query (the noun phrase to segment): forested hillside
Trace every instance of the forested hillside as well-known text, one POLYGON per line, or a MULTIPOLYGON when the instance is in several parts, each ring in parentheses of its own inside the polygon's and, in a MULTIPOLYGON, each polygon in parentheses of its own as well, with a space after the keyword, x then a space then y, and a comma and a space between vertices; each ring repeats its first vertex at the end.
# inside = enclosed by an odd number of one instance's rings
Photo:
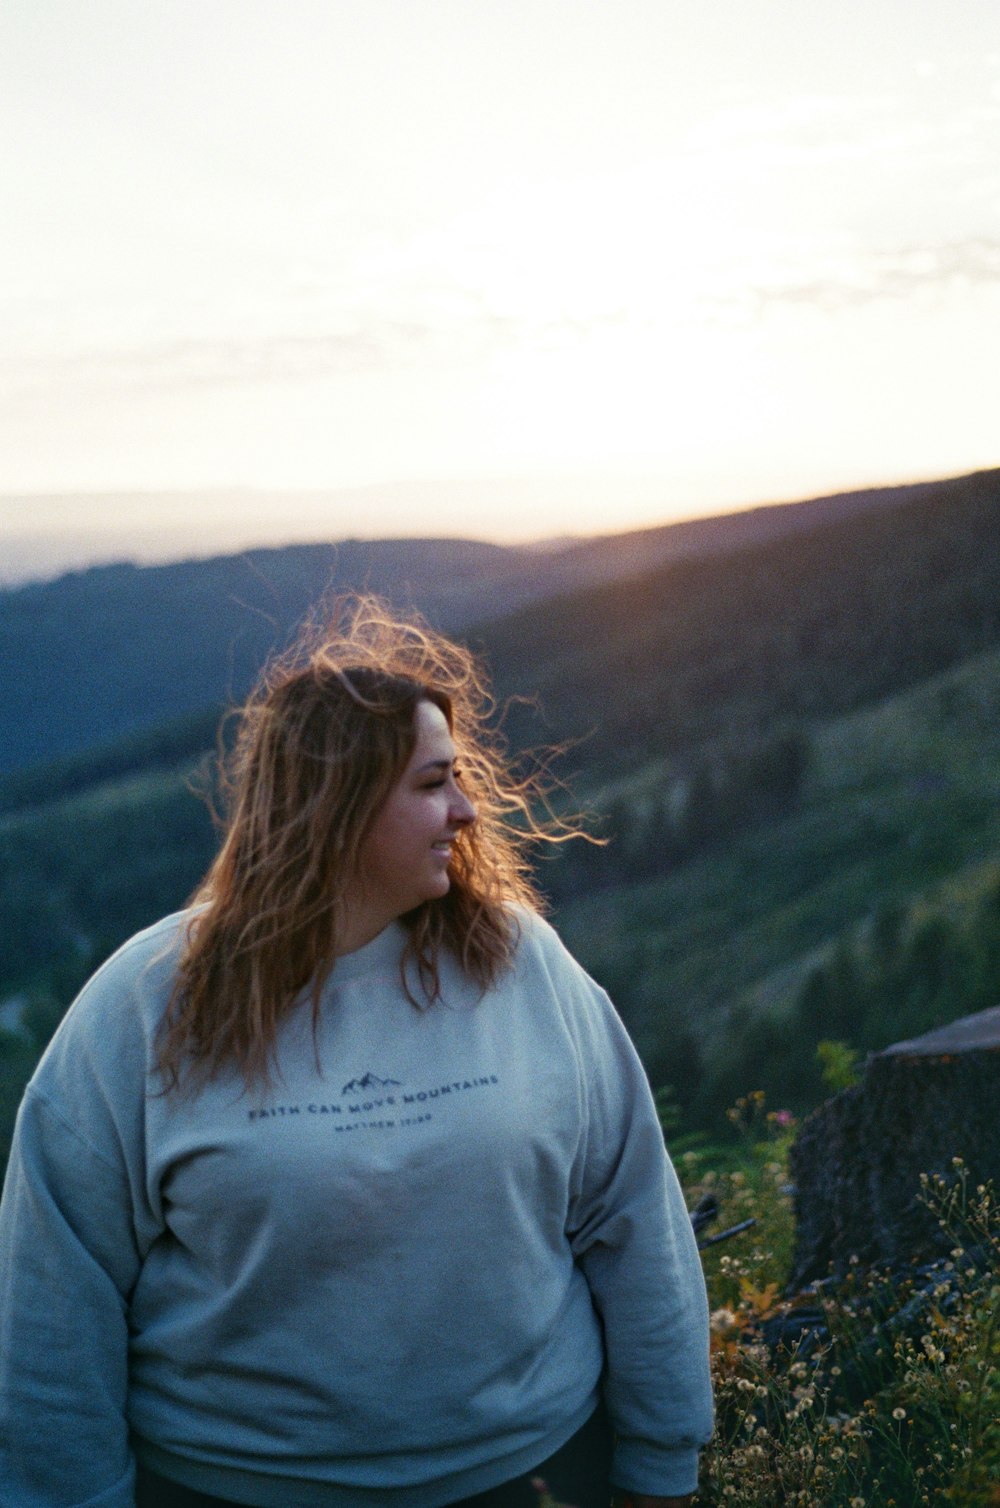
MULTIPOLYGON (((76 573, 54 581, 0 593, 0 771, 13 770, 112 741, 120 735, 244 696, 263 661, 326 594, 349 585, 392 595, 402 606, 417 604, 442 626, 451 626, 504 594, 508 579, 522 577, 534 567, 530 554, 474 541, 360 541, 253 551, 240 555, 147 568, 119 564, 76 573)), ((528 583, 512 600, 526 600, 528 583)))
MULTIPOLYGON (((542 692, 543 715, 514 706, 507 724, 516 742, 583 736, 562 761, 609 846, 572 845, 540 870, 564 934, 623 1010, 655 1085, 673 1084, 687 1127, 718 1125, 727 1102, 758 1085, 800 1110, 824 1094, 823 1061, 837 1062, 1000 999, 1000 484, 991 473, 767 545, 690 561, 484 623, 474 630, 505 694, 542 692)), ((205 807, 189 786, 204 781, 219 708, 203 713, 4 780, 0 796, 0 1139, 34 1059, 78 984, 122 937, 183 903, 211 855, 215 835, 205 807)))
POLYGON ((821 523, 846 522, 926 496, 945 496, 968 485, 962 480, 861 492, 614 535, 551 550, 525 549, 450 539, 350 540, 334 545, 294 546, 146 568, 124 565, 97 568, 0 593, 0 773, 80 752, 243 695, 264 658, 326 594, 351 586, 385 594, 401 607, 417 606, 436 625, 455 630, 473 620, 494 618, 553 595, 622 581, 672 560, 701 558, 810 531, 821 523))
POLYGON ((713 738, 746 742, 781 721, 829 715, 891 693, 1000 642, 1000 472, 988 472, 928 489, 912 498, 762 545, 673 564, 624 582, 535 604, 470 632, 495 668, 501 692, 535 693, 544 716, 515 710, 510 724, 515 741, 536 738, 545 728, 556 739, 587 733, 586 760, 613 765, 626 749, 627 760, 688 749, 713 738))
POLYGON ((767 1089, 770 1100, 802 1112, 824 1095, 820 1042, 842 1043, 858 1056, 1000 1001, 1000 651, 971 659, 909 690, 848 715, 804 724, 797 776, 780 793, 744 779, 700 786, 698 822, 690 822, 685 805, 693 790, 670 761, 653 762, 644 770, 595 790, 614 840, 606 850, 579 849, 553 866, 561 929, 621 1005, 655 1083, 672 1083, 693 1125, 723 1124, 724 1109, 750 1088, 767 1089))

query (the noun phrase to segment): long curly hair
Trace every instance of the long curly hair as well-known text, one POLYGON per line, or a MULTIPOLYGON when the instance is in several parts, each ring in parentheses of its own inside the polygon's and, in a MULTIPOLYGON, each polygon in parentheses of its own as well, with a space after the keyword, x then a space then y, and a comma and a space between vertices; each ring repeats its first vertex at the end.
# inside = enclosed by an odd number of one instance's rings
POLYGON ((468 650, 430 629, 418 618, 401 619, 377 597, 342 597, 323 626, 309 628, 290 652, 271 662, 241 712, 234 748, 220 763, 226 813, 221 849, 195 894, 158 1046, 158 1064, 167 1088, 177 1088, 183 1072, 204 1080, 235 1064, 247 1085, 270 1080, 279 1023, 305 998, 311 1000, 314 1036, 324 984, 335 967, 346 897, 366 836, 415 747, 414 709, 428 699, 444 712, 461 762, 464 789, 477 809, 476 821, 461 830, 452 849, 448 894, 422 904, 402 919, 408 931, 402 982, 415 1006, 419 1003, 407 985, 406 963, 414 962, 427 1001, 439 997, 439 961, 444 948, 484 990, 511 962, 518 937, 516 906, 543 909, 527 860, 532 845, 579 835, 579 827, 555 817, 547 801, 543 766, 529 776, 516 777, 505 762, 503 741, 491 723, 494 704, 483 668, 468 650))

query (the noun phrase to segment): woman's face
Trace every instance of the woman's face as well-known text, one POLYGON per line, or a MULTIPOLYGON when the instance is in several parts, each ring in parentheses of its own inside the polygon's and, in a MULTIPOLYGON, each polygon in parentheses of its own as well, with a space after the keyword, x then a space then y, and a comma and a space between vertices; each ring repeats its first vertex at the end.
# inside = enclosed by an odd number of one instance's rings
POLYGON ((377 816, 360 852, 358 881, 348 899, 348 932, 354 934, 359 928, 371 938, 388 923, 428 900, 444 896, 450 887, 449 867, 453 842, 461 830, 475 819, 475 809, 460 787, 456 770, 456 750, 443 711, 430 701, 420 701, 414 713, 416 740, 411 758, 377 816))

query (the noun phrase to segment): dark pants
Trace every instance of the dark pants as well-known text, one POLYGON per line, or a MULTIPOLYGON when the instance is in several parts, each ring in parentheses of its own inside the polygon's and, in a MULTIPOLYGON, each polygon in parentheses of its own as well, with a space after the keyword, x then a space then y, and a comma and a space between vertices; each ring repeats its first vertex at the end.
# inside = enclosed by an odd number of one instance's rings
MULTIPOLYGON (((555 1500, 578 1508, 608 1508, 610 1497, 609 1474, 613 1439, 610 1424, 603 1406, 599 1408, 570 1440, 551 1456, 523 1475, 486 1491, 453 1503, 449 1508, 537 1508, 540 1496, 532 1484, 534 1479, 542 1479, 555 1500)), ((137 1487, 137 1508, 240 1508, 228 1500, 207 1495, 173 1483, 139 1467, 137 1487)))

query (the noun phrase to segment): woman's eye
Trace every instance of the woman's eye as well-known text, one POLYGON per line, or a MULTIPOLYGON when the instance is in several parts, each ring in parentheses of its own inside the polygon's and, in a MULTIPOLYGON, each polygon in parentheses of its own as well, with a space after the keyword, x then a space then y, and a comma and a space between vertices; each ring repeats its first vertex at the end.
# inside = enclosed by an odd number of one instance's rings
MULTIPOLYGON (((429 790, 439 789, 445 786, 449 777, 446 775, 425 782, 423 788, 429 790)), ((457 784, 461 784, 462 780, 462 772, 456 768, 451 770, 451 777, 457 784)))

